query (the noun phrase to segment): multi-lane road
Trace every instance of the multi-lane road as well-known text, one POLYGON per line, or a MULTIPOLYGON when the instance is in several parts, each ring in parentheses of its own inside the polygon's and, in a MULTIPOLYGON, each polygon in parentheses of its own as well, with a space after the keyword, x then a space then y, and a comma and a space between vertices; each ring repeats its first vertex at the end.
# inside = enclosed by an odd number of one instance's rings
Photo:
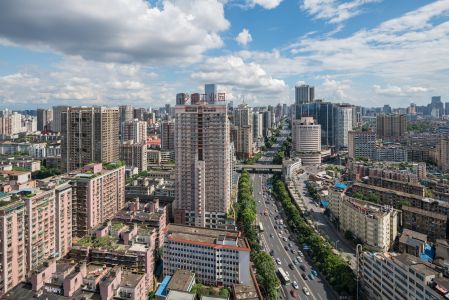
POLYGON ((260 239, 265 251, 271 252, 274 260, 278 258, 281 264, 276 266, 282 268, 289 273, 290 282, 282 286, 279 292, 279 299, 313 299, 317 300, 332 299, 338 298, 335 293, 327 283, 321 279, 319 274, 315 279, 311 280, 310 278, 304 279, 303 276, 307 277, 313 268, 307 256, 301 257, 302 263, 298 264, 294 264, 295 258, 299 256, 298 252, 299 248, 288 238, 296 233, 290 232, 288 228, 283 226, 279 229, 276 218, 281 219, 286 223, 286 219, 280 203, 263 190, 266 186, 269 175, 256 174, 252 174, 251 177, 253 184, 253 191, 257 206, 258 220, 263 225, 264 231, 260 233, 260 239), (305 286, 311 294, 307 296, 303 290, 305 286), (296 289, 293 286, 293 280, 297 283, 300 288, 296 289), (266 208, 269 213, 267 215, 263 214, 266 208), (305 271, 300 269, 300 265, 304 266, 305 271), (293 263, 293 270, 288 266, 293 263), (295 297, 292 296, 292 289, 294 291, 295 297))
POLYGON ((350 260, 351 266, 354 270, 356 267, 355 251, 353 245, 343 238, 342 234, 337 229, 324 214, 324 209, 319 206, 307 193, 306 182, 309 174, 314 174, 318 172, 317 166, 305 166, 304 169, 305 173, 294 176, 293 182, 298 193, 302 194, 302 204, 298 197, 294 197, 300 207, 303 204, 306 210, 310 212, 309 218, 313 221, 315 228, 323 235, 327 236, 328 238, 339 251, 342 256, 350 260))

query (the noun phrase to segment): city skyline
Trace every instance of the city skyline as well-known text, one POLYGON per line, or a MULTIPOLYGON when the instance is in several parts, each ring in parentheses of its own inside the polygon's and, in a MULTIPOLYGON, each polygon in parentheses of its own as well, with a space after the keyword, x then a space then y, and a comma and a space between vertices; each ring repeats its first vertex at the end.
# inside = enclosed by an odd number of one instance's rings
POLYGON ((174 96, 179 91, 201 90, 204 82, 214 82, 236 106, 244 100, 251 106, 267 105, 275 98, 277 103, 294 103, 294 85, 304 83, 316 86, 315 98, 360 105, 381 106, 388 103, 395 107, 407 107, 411 101, 420 106, 428 102, 431 96, 441 95, 444 103, 449 95, 442 79, 445 75, 444 63, 449 55, 448 21, 449 1, 408 1, 404 3, 377 0, 361 1, 281 1, 154 1, 146 2, 131 0, 126 3, 115 1, 88 3, 68 2, 55 4, 48 0, 34 3, 19 2, 0 4, 0 104, 1 108, 24 109, 44 108, 56 105, 112 105, 131 104, 144 107, 175 103, 174 96), (107 4, 108 15, 101 15, 96 12, 104 11, 107 4), (19 8, 25 6, 29 8, 27 14, 19 8), (174 19, 179 26, 168 26, 174 19), (51 13, 44 8, 53 7, 51 13))

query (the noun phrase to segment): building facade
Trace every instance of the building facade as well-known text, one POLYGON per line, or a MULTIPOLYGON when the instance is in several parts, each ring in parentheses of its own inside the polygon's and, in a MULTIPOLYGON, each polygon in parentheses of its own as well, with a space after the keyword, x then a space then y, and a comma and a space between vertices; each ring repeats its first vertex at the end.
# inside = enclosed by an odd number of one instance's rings
POLYGON ((376 133, 371 131, 349 131, 348 136, 348 156, 353 159, 357 157, 363 157, 371 159, 375 158, 374 157, 375 150, 376 144, 376 133))
POLYGON ((122 126, 122 132, 121 139, 122 137, 122 142, 127 141, 132 141, 135 143, 146 143, 147 135, 147 123, 144 121, 139 121, 139 119, 135 119, 133 120, 124 122, 121 126, 122 126))
POLYGON ((61 160, 62 162, 61 169, 66 172, 80 168, 92 162, 104 162, 106 163, 119 161, 119 119, 118 108, 94 107, 71 107, 61 113, 61 160))
POLYGON ((389 140, 397 140, 404 136, 407 129, 407 116, 404 114, 390 114, 386 115, 382 114, 377 116, 377 137, 382 139, 389 140))
POLYGON ((309 117, 303 117, 299 120, 294 120, 292 126, 292 147, 293 149, 301 160, 303 165, 317 164, 321 164, 321 126, 317 124, 313 118, 309 117))
POLYGON ((224 224, 225 216, 230 206, 230 170, 231 164, 229 152, 230 134, 226 104, 210 104, 201 101, 194 104, 176 106, 175 136, 176 178, 176 193, 173 205, 175 222, 189 225, 217 227, 224 224))
POLYGON ((242 238, 239 232, 168 224, 163 251, 164 267, 164 275, 173 275, 179 269, 184 269, 189 270, 195 273, 197 282, 208 285, 217 286, 223 285, 227 287, 237 284, 244 284, 249 285, 251 281, 250 268, 250 249, 244 238, 242 238))
POLYGON ((313 102, 315 98, 314 87, 309 85, 303 84, 302 85, 296 86, 295 87, 295 104, 298 105, 313 102))
POLYGON ((146 144, 142 143, 133 143, 130 141, 126 141, 120 145, 120 160, 124 161, 127 167, 138 167, 139 172, 147 170, 148 161, 147 152, 147 148, 146 144))
POLYGON ((175 126, 174 121, 162 121, 161 126, 161 149, 165 150, 174 151, 175 149, 175 136, 174 132, 175 130, 175 126))
POLYGON ((353 126, 352 116, 353 118, 352 107, 348 105, 338 105, 335 109, 335 146, 338 148, 348 148, 348 133, 353 129, 352 124, 353 126))

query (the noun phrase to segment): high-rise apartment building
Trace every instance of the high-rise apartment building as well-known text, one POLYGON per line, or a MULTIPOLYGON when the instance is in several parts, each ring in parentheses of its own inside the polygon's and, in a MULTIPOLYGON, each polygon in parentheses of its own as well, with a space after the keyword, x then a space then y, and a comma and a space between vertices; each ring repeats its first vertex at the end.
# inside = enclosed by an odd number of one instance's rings
POLYGON ((321 164, 321 125, 316 124, 315 120, 311 117, 304 117, 299 120, 294 120, 292 126, 292 145, 293 149, 301 160, 303 165, 317 164, 321 164))
POLYGON ((84 166, 92 162, 116 162, 119 158, 119 117, 118 108, 94 107, 71 107, 61 113, 61 133, 62 137, 61 144, 61 158, 62 164, 61 169, 64 171, 70 171, 84 166))
POLYGON ((147 148, 146 144, 140 143, 134 143, 131 141, 124 141, 120 146, 120 160, 124 161, 127 167, 134 167, 138 168, 139 172, 148 170, 147 169, 148 160, 147 155, 147 148))
POLYGON ((73 235, 79 237, 84 236, 89 230, 102 223, 113 218, 117 212, 123 208, 125 203, 125 167, 113 163, 109 164, 90 164, 71 174, 71 182, 73 190, 73 208, 72 212, 73 218, 73 235))
POLYGON ((226 214, 230 206, 230 146, 230 131, 226 104, 217 102, 213 104, 195 100, 192 105, 176 105, 175 138, 176 178, 175 184, 176 188, 174 207, 174 216, 175 222, 189 225, 217 227, 224 225, 226 214))
POLYGON ((253 121, 251 108, 246 104, 240 104, 234 111, 234 126, 233 131, 235 151, 237 158, 242 159, 246 159, 250 158, 253 154, 253 132, 252 121, 253 121))
POLYGON ((263 116, 262 114, 258 112, 254 112, 253 115, 253 123, 252 121, 253 129, 253 140, 257 141, 263 137, 263 116))
POLYGON ((134 119, 134 120, 124 122, 122 125, 122 136, 121 134, 122 141, 131 141, 131 140, 135 143, 146 143, 147 135, 147 123, 144 121, 139 121, 138 119, 134 119))
POLYGON ((372 131, 349 131, 348 136, 348 152, 349 158, 363 157, 373 159, 376 149, 376 133, 372 131))
POLYGON ((243 284, 248 285, 251 283, 250 264, 250 249, 245 239, 236 231, 219 230, 215 229, 194 227, 169 224, 166 233, 163 252, 164 266, 164 275, 173 275, 179 269, 185 269, 194 272, 196 276, 196 280, 200 283, 213 286, 222 285, 228 287, 234 284, 243 284))
POLYGON ((339 105, 335 107, 335 146, 338 148, 344 148, 348 147, 348 132, 353 129, 352 124, 353 126, 352 115, 353 117, 352 111, 352 107, 348 105, 339 105))
POLYGON ((25 205, 25 227, 26 267, 27 271, 33 270, 40 266, 49 259, 56 256, 56 230, 55 207, 55 194, 54 190, 38 190, 36 194, 23 198, 25 205))
POLYGON ((22 199, 12 199, 10 195, 4 195, 0 196, 0 279, 0 297, 2 296, 12 288, 24 280, 26 275, 25 231, 25 205, 22 199))
POLYGON ((56 185, 54 188, 55 196, 55 233, 56 237, 55 241, 56 257, 64 257, 70 250, 72 246, 72 227, 73 223, 72 220, 72 189, 71 185, 67 182, 56 185))
POLYGON ((171 120, 172 121, 162 121, 161 126, 161 149, 165 150, 174 151, 175 147, 174 143, 175 141, 174 136, 175 138, 175 132, 174 134, 175 128, 175 122, 171 120))
POLYGON ((119 130, 120 132, 118 133, 122 134, 123 127, 121 126, 126 122, 128 122, 133 121, 134 117, 134 110, 133 106, 127 105, 121 105, 123 106, 119 106, 119 130))
POLYGON ((296 86, 295 87, 295 104, 298 105, 313 102, 315 98, 314 87, 309 85, 303 84, 302 85, 296 86))
POLYGON ((12 112, 12 113, 8 111, 9 112, 2 113, 0 117, 0 135, 4 135, 8 136, 16 134, 26 130, 22 130, 22 115, 16 112, 12 112))
POLYGON ((52 109, 53 119, 52 126, 52 130, 56 132, 61 132, 61 115, 63 111, 67 110, 68 106, 53 106, 52 109))
POLYGON ((447 136, 441 136, 439 142, 437 146, 437 166, 442 169, 442 170, 447 171, 449 170, 449 137, 447 136))
POLYGON ((37 130, 40 131, 47 131, 52 129, 53 113, 53 111, 49 109, 37 109, 37 130))
POLYGON ((264 111, 262 112, 263 120, 263 136, 266 137, 270 137, 271 135, 272 123, 272 119, 271 112, 269 111, 264 111))
POLYGON ((389 140, 396 140, 404 136, 407 129, 407 118, 405 114, 392 114, 388 115, 377 115, 377 137, 382 139, 389 140))

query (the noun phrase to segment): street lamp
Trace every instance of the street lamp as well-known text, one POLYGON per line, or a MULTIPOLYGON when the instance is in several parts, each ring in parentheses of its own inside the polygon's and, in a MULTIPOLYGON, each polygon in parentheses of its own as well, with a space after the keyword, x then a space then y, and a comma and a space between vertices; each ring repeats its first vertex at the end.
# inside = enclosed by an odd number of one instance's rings
POLYGON ((356 299, 358 300, 359 296, 359 284, 360 266, 360 255, 363 250, 362 246, 361 244, 357 244, 356 247, 356 260, 357 266, 356 270, 357 270, 356 276, 357 284, 357 290, 356 299))
POLYGON ((337 246, 340 241, 338 240, 337 240, 333 243, 335 243, 335 247, 338 252, 338 246, 337 246))

